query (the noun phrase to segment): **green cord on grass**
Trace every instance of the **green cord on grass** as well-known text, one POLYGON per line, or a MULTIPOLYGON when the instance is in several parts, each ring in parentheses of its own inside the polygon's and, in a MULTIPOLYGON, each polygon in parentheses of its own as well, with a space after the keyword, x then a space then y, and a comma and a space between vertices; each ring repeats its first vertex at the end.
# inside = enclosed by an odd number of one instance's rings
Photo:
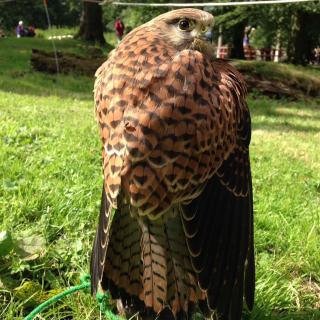
MULTIPOLYGON (((81 278, 81 284, 70 288, 52 297, 41 304, 37 307, 29 314, 23 319, 26 320, 31 320, 39 313, 52 304, 60 300, 66 296, 71 294, 77 291, 79 291, 90 287, 90 275, 86 275, 81 278)), ((100 310, 106 315, 108 319, 113 320, 123 320, 123 318, 113 314, 106 306, 106 302, 107 302, 109 298, 107 294, 104 294, 98 293, 96 297, 100 306, 100 310)))

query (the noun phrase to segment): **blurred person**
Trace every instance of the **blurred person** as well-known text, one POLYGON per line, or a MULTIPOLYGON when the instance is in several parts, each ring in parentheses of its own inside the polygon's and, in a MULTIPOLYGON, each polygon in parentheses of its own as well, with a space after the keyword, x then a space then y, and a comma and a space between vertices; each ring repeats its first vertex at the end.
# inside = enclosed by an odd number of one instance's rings
POLYGON ((17 38, 19 38, 25 36, 25 30, 24 28, 23 21, 19 21, 18 26, 16 28, 16 34, 17 38))
POLYGON ((123 36, 125 27, 124 26, 124 25, 120 18, 117 18, 114 25, 116 35, 118 42, 118 44, 121 40, 123 36))
POLYGON ((250 39, 249 37, 251 32, 255 30, 255 28, 251 26, 246 26, 244 31, 243 46, 249 46, 250 44, 250 39))
POLYGON ((27 30, 27 36, 30 37, 35 37, 36 33, 35 32, 35 27, 33 26, 29 26, 27 30))

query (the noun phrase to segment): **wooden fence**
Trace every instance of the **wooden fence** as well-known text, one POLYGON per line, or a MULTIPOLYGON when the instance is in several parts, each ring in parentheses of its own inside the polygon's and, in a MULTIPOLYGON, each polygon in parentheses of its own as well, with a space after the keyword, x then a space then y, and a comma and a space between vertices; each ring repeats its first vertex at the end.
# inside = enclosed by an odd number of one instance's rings
MULTIPOLYGON (((282 61, 286 59, 286 54, 285 49, 281 48, 277 50, 278 49, 270 48, 254 48, 249 46, 245 46, 244 49, 245 59, 248 60, 274 61, 282 61)), ((227 46, 222 46, 216 51, 220 51, 216 53, 220 58, 225 59, 229 58, 230 54, 230 48, 227 46)))

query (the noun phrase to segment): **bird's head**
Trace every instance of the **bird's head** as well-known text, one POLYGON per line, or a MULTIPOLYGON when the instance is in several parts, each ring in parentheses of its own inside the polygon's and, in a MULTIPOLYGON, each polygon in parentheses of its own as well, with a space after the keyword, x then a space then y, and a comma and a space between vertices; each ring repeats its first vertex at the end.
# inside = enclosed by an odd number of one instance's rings
POLYGON ((206 46, 206 42, 209 40, 206 36, 207 31, 213 26, 213 17, 210 13, 196 9, 187 8, 170 11, 157 17, 149 22, 153 27, 158 28, 161 32, 177 49, 181 50, 191 48, 196 45, 196 47, 206 46))

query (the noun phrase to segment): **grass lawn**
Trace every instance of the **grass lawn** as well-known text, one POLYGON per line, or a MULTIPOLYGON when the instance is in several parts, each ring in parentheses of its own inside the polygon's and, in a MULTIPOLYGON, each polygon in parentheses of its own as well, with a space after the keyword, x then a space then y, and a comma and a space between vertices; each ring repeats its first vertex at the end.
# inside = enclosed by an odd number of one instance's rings
MULTIPOLYGON (((61 75, 57 77, 34 72, 30 69, 28 60, 33 47, 51 49, 51 43, 44 39, 9 39, 0 39, 0 231, 7 231, 0 235, 0 320, 21 319, 38 304, 71 285, 78 284, 80 275, 88 272, 88 264, 98 213, 102 178, 100 164, 101 148, 94 116, 92 98, 93 78, 61 75)), ((253 123, 253 132, 251 150, 255 211, 255 235, 257 270, 256 305, 252 314, 245 319, 320 319, 320 100, 311 100, 292 102, 251 95, 249 101, 253 123)), ((67 298, 44 311, 39 319, 67 319, 92 320, 101 318, 98 305, 87 292, 80 292, 67 298)), ((58 49, 81 53, 83 45, 75 40, 64 40, 57 42, 58 49)), ((310 70, 310 77, 320 76, 319 70, 310 70)), ((284 70, 290 68, 291 75, 295 68, 286 66, 284 70)))

